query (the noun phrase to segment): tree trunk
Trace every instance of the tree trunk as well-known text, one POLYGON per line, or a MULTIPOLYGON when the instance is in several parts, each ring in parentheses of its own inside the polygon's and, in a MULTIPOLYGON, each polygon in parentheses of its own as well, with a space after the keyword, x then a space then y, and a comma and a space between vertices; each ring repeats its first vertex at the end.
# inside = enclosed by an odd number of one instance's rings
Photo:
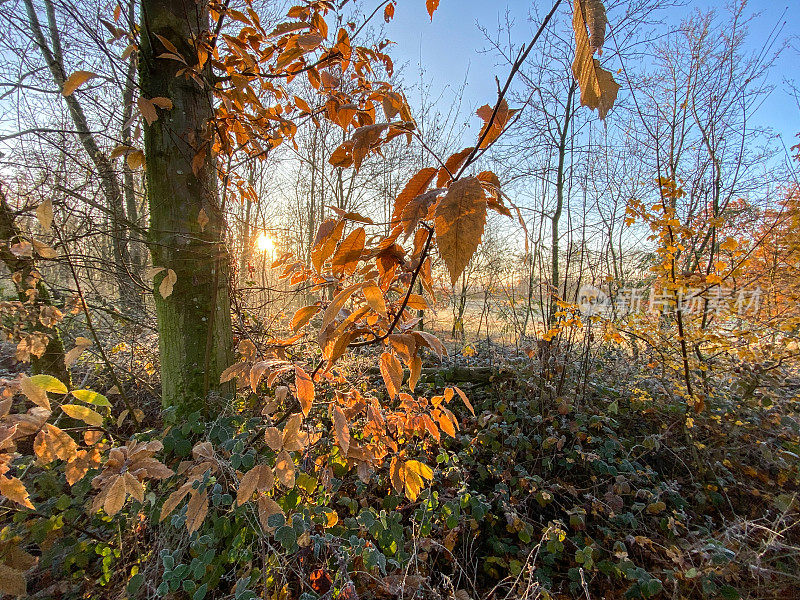
MULTIPOLYGON (((2 188, 0 188, 0 242, 0 258, 12 274, 18 273, 21 275, 20 282, 16 283, 18 300, 26 305, 32 305, 34 313, 38 315, 40 307, 52 306, 49 292, 41 278, 36 281, 36 294, 30 297, 24 285, 37 270, 33 258, 15 256, 9 249, 8 241, 16 241, 23 238, 14 221, 15 216, 5 197, 2 188)), ((65 356, 62 340, 56 327, 48 328, 35 317, 31 326, 32 331, 42 333, 48 337, 49 341, 41 358, 31 354, 31 366, 33 373, 50 375, 58 379, 68 386, 71 384, 70 375, 65 363, 65 356)))
MULTIPOLYGON (((142 97, 167 97, 174 103, 171 111, 159 110, 159 118, 144 130, 150 229, 149 239, 154 266, 174 271, 177 277, 172 294, 165 298, 155 291, 160 342, 163 406, 177 408, 177 415, 201 409, 209 416, 220 406, 206 401, 209 391, 228 393, 231 388, 219 384, 220 373, 230 364, 232 343, 229 284, 230 260, 224 242, 225 224, 218 197, 216 163, 211 141, 213 101, 208 89, 189 77, 175 75, 184 65, 174 60, 155 58, 166 51, 157 35, 171 42, 190 63, 196 61, 197 53, 190 40, 205 40, 209 32, 209 13, 207 0, 143 0, 141 6, 141 29, 140 84, 142 97), (198 152, 205 152, 204 160, 192 162, 198 152), (200 210, 209 221, 201 226, 200 210)), ((205 65, 205 81, 211 81, 210 67, 205 65)))
POLYGON ((574 81, 569 88, 566 104, 564 123, 559 132, 558 158, 556 192, 556 208, 551 220, 551 242, 552 248, 551 281, 553 292, 550 309, 549 323, 552 328, 556 322, 557 303, 560 278, 559 259, 559 224, 563 208, 564 199, 565 165, 566 148, 572 115, 572 102, 577 85, 574 81))

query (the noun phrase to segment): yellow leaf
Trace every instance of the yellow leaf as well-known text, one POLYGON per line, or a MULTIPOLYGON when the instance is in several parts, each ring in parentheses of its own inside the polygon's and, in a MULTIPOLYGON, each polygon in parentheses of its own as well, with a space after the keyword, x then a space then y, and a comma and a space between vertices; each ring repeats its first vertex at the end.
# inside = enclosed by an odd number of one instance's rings
POLYGON ((126 488, 125 481, 122 475, 118 475, 109 486, 103 503, 103 507, 106 513, 110 516, 112 516, 119 512, 124 504, 126 493, 126 488))
POLYGON ((326 521, 325 528, 332 528, 338 523, 339 519, 337 512, 330 509, 325 512, 326 521))
POLYGON ((39 375, 34 375, 28 380, 46 392, 61 394, 66 394, 68 391, 67 387, 58 379, 50 375, 38 374, 39 375))
POLYGON ((126 156, 126 160, 129 167, 133 170, 139 169, 145 165, 145 156, 143 151, 138 149, 132 149, 126 156))
POLYGON ((77 89, 86 82, 91 79, 98 77, 97 74, 87 71, 76 71, 69 76, 65 81, 62 87, 62 92, 63 96, 68 97, 77 89))
POLYGON ((452 285, 454 285, 468 264, 480 243, 486 222, 487 204, 480 182, 474 176, 456 181, 452 184, 436 210, 435 229, 439 251, 449 271, 452 285))
POLYGON ((433 470, 428 466, 418 461, 414 460, 411 460, 406 462, 404 467, 406 472, 413 472, 419 475, 423 478, 428 480, 432 480, 433 476, 433 470))
POLYGON ((103 394, 89 390, 82 389, 78 390, 74 390, 71 392, 74 397, 81 401, 98 406, 111 407, 110 401, 103 394))
POLYGON ((737 240, 729 236, 720 246, 721 250, 729 251, 733 251, 737 249, 739 244, 738 244, 737 240))
POLYGON ((95 411, 87 407, 73 404, 63 404, 61 407, 62 411, 71 417, 85 422, 86 423, 91 426, 102 426, 103 422, 103 417, 95 411))
POLYGON ((333 410, 334 433, 335 435, 336 441, 342 452, 343 456, 347 457, 350 445, 350 433, 348 421, 342 409, 337 404, 333 410))

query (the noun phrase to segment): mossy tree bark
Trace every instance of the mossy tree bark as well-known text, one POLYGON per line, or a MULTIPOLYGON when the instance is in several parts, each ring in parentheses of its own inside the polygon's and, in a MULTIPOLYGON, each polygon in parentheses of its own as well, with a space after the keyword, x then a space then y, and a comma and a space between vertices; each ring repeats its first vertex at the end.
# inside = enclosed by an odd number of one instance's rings
POLYGON ((16 283, 19 301, 30 308, 34 316, 29 325, 29 330, 44 334, 49 340, 42 357, 31 355, 31 367, 34 374, 45 374, 55 377, 67 385, 71 385, 70 373, 65 363, 65 356, 63 344, 59 331, 56 327, 46 327, 37 317, 41 307, 52 306, 50 294, 42 279, 38 276, 35 262, 33 258, 15 256, 10 250, 8 242, 17 242, 25 238, 15 222, 15 214, 8 202, 0 185, 0 242, 0 258, 12 274, 18 274, 20 283, 16 283), (26 284, 32 277, 35 281, 36 294, 29 294, 26 284))
MULTIPOLYGON (((220 373, 231 363, 232 334, 228 283, 230 267, 228 254, 224 244, 225 223, 219 203, 216 162, 212 147, 213 100, 207 84, 202 85, 194 78, 176 74, 185 67, 179 61, 156 57, 168 51, 158 36, 171 42, 190 65, 197 62, 197 52, 191 40, 206 41, 209 35, 209 10, 206 0, 142 0, 141 7, 140 93, 145 98, 166 97, 174 103, 171 110, 159 110, 159 118, 150 125, 144 125, 147 189, 150 218, 149 242, 154 266, 166 269, 156 277, 156 287, 169 268, 178 276, 172 294, 163 299, 157 288, 154 293, 159 327, 163 406, 174 407, 179 416, 198 409, 211 416, 218 407, 219 397, 208 392, 219 392, 224 398, 229 390, 219 386, 220 373)), ((203 82, 211 81, 210 67, 205 65, 203 82)))

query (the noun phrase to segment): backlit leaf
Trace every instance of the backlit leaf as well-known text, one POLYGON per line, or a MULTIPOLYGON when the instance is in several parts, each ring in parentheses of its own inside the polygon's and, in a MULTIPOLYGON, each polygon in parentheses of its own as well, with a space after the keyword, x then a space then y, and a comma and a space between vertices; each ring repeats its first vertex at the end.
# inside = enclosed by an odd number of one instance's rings
POLYGON ((296 378, 295 382, 297 393, 297 397, 302 409, 304 415, 307 416, 312 406, 315 396, 315 386, 310 376, 301 368, 296 366, 295 371, 296 378))
POLYGON ((74 397, 84 402, 98 406, 111 407, 110 401, 102 394, 89 390, 82 389, 80 390, 74 390, 71 392, 74 397))
POLYGON ((397 358, 391 352, 384 352, 381 357, 380 362, 380 370, 389 395, 393 399, 397 395, 398 391, 402 384, 403 378, 403 371, 402 366, 397 358))
POLYGON ((62 93, 65 97, 69 96, 82 85, 91 79, 98 77, 97 74, 87 71, 76 71, 69 76, 65 81, 62 87, 62 93))
POLYGON ((43 230, 50 231, 54 216, 53 211, 53 205, 52 200, 48 198, 39 205, 36 210, 36 216, 43 230))
POLYGON ((393 208, 392 223, 395 224, 399 222, 405 208, 408 203, 418 196, 426 192, 430 184, 433 180, 437 172, 436 168, 431 167, 422 169, 412 177, 395 200, 393 208))
POLYGON ((386 306, 382 290, 375 283, 369 283, 364 286, 363 293, 368 304, 372 309, 386 319, 387 315, 386 306))
POLYGON ((46 392, 61 394, 66 394, 68 391, 67 387, 58 379, 52 376, 43 374, 38 374, 30 377, 29 381, 46 392))
POLYGON ((360 227, 353 231, 342 241, 332 259, 331 264, 335 273, 341 273, 352 274, 355 270, 363 252, 366 238, 366 233, 364 227, 360 227))
POLYGON ((102 426, 103 418, 99 413, 87 407, 73 404, 64 404, 60 406, 64 413, 73 418, 83 421, 91 426, 102 426))
POLYGON ((28 493, 24 485, 18 478, 14 477, 9 478, 4 476, 0 476, 0 494, 21 505, 31 509, 35 508, 31 502, 30 502, 28 493))
POLYGON ((435 229, 440 253, 449 271, 452 285, 454 285, 463 272, 478 247, 485 227, 487 208, 487 203, 480 183, 474 176, 453 182, 445 196, 440 202, 436 212, 435 229))
POLYGON ((295 312, 290 325, 293 331, 296 332, 308 323, 313 317, 313 316, 319 312, 320 307, 316 305, 312 305, 310 306, 302 307, 295 312))
POLYGON ((295 483, 295 465, 288 451, 284 450, 277 455, 274 471, 276 477, 281 484, 290 489, 294 487, 295 483))
POLYGON ((342 409, 337 404, 333 410, 334 433, 335 435, 336 441, 341 450, 343 455, 347 457, 350 445, 350 433, 348 421, 342 409))
POLYGON ((354 292, 361 288, 363 284, 355 284, 343 290, 335 297, 326 310, 321 328, 323 331, 334 321, 342 309, 354 292))
POLYGON ((599 119, 604 119, 615 102, 620 86, 615 82, 611 73, 600 67, 600 63, 593 55, 603 42, 605 31, 605 10, 600 0, 574 0, 573 23, 576 42, 576 55, 572 65, 572 72, 580 87, 581 93, 581 104, 592 109, 598 109, 599 119), (586 27, 591 28, 588 35, 586 27))

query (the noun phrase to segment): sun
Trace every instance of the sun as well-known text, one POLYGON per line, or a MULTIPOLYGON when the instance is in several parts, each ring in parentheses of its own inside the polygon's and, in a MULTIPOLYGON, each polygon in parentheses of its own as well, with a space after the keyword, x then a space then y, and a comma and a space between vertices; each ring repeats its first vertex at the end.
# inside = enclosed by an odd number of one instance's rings
POLYGON ((259 252, 270 254, 274 252, 275 246, 274 242, 269 236, 266 232, 262 232, 258 237, 256 241, 256 246, 259 252))

